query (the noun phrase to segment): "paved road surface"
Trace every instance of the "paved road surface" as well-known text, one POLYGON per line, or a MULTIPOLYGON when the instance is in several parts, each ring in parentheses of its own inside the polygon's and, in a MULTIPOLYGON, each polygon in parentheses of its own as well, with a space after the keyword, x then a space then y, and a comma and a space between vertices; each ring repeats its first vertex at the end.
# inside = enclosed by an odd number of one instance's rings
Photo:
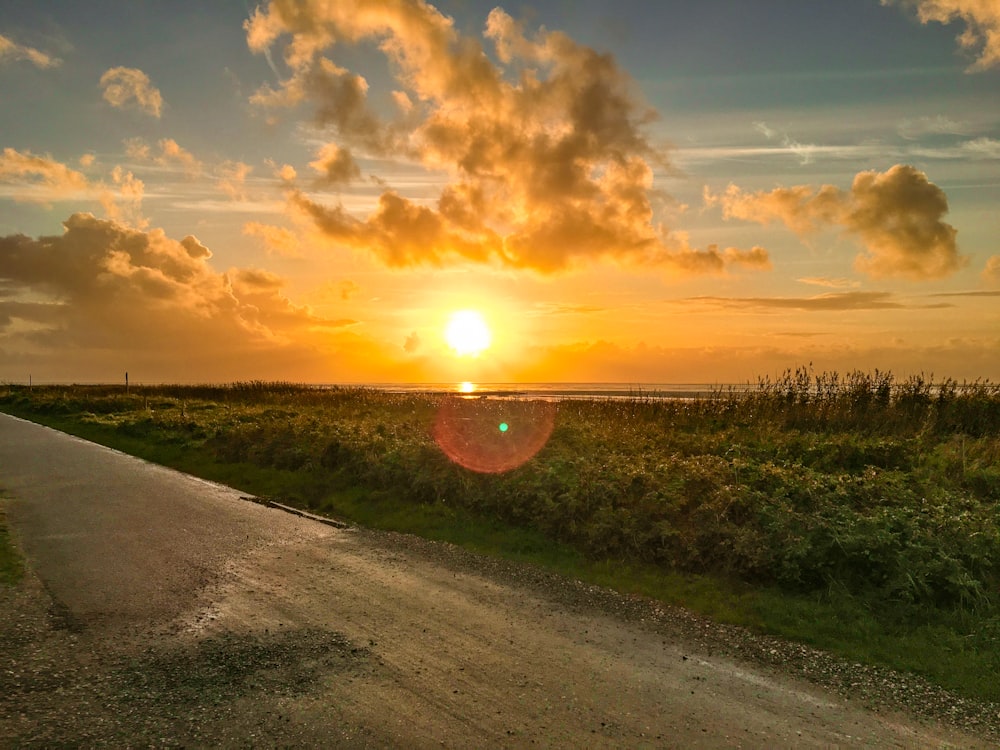
POLYGON ((671 633, 668 610, 658 623, 619 616, 598 591, 588 605, 588 588, 570 583, 538 585, 538 573, 399 535, 333 528, 238 499, 240 493, 0 414, 0 502, 34 572, 18 590, 0 591, 0 604, 9 614, 0 627, 0 735, 19 745, 85 744, 190 746, 499 747, 986 747, 973 738, 896 715, 875 715, 806 683, 710 653, 671 633))

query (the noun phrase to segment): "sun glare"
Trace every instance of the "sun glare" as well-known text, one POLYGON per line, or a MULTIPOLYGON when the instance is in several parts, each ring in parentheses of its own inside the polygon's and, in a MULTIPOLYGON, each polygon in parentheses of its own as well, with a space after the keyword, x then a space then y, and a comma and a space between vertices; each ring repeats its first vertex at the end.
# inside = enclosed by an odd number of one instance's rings
POLYGON ((453 313, 450 318, 445 330, 445 339, 447 343, 458 356, 477 356, 490 346, 492 338, 490 330, 481 314, 473 310, 461 310, 453 313))

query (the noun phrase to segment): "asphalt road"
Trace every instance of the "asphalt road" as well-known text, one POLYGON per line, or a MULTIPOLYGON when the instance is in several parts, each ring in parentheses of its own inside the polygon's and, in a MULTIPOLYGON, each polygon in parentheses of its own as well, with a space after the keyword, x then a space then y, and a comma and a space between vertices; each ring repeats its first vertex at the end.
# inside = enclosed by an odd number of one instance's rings
POLYGON ((330 527, 240 499, 240 493, 0 414, 0 495, 16 539, 29 560, 30 574, 22 587, 0 592, 0 605, 8 613, 0 625, 0 736, 15 746, 59 745, 437 747, 987 747, 987 743, 940 725, 866 709, 789 675, 712 653, 670 624, 683 615, 655 608, 651 617, 627 616, 627 601, 575 584, 405 536, 330 527))

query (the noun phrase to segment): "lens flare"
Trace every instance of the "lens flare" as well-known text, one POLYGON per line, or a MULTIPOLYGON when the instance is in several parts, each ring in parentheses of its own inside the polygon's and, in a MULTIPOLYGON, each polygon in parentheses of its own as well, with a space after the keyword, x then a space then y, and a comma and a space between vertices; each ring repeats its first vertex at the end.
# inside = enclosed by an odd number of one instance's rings
POLYGON ((445 399, 438 410, 432 432, 435 441, 449 459, 470 470, 482 473, 503 473, 524 464, 546 444, 554 427, 556 405, 550 401, 465 398, 454 396, 445 399))

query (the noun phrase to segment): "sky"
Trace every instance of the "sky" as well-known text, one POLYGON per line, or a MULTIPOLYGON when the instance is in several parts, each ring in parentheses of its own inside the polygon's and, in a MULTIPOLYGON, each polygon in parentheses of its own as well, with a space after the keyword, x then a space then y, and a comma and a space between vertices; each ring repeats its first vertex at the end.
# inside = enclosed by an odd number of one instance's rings
POLYGON ((6 0, 0 22, 0 382, 95 382, 198 383, 261 379, 313 383, 582 382, 740 384, 796 367, 1000 381, 1000 2, 996 0, 702 0, 535 0, 342 0, 61 2, 6 0), (483 323, 466 344, 449 324, 457 310, 483 323))

